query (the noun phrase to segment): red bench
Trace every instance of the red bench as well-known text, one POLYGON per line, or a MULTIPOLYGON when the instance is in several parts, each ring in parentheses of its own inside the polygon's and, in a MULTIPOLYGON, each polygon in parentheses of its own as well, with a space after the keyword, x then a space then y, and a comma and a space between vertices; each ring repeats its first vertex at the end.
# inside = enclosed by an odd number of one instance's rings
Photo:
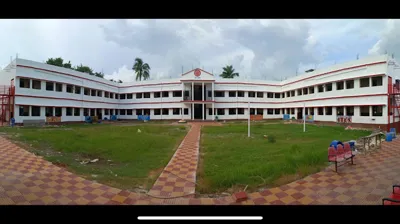
POLYGON ((382 200, 382 204, 385 205, 400 205, 400 185, 393 185, 393 191, 389 198, 383 198, 382 200))
POLYGON ((351 161, 351 165, 354 165, 354 163, 353 159, 355 156, 352 151, 349 143, 344 143, 344 148, 341 144, 337 145, 337 150, 332 146, 328 148, 328 161, 330 162, 334 162, 335 164, 335 172, 337 172, 337 168, 351 161))

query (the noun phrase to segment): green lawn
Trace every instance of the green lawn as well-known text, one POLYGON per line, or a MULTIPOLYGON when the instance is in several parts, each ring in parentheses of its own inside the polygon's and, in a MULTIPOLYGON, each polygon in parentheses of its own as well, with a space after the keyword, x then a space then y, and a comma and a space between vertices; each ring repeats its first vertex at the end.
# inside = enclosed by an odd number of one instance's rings
POLYGON ((344 127, 336 126, 321 126, 307 125, 307 131, 303 133, 303 125, 297 124, 251 124, 251 138, 247 138, 247 124, 226 124, 222 126, 210 126, 202 128, 201 156, 200 167, 198 171, 198 185, 197 190, 201 193, 220 193, 224 191, 229 192, 245 188, 248 184, 248 190, 255 190, 264 187, 270 187, 284 184, 318 171, 327 165, 327 149, 332 140, 346 141, 370 134, 370 131, 352 130, 344 130, 344 127), (272 144, 264 135, 273 136, 276 141, 272 144))
POLYGON ((116 187, 124 189, 132 189, 136 187, 141 186, 146 189, 150 188, 170 159, 187 132, 187 127, 183 125, 170 125, 144 124, 142 123, 134 126, 120 126, 105 124, 81 125, 67 125, 63 127, 49 128, 0 128, 1 132, 9 134, 10 138, 21 143, 36 154, 44 156, 48 160, 56 163, 62 166, 67 166, 70 170, 87 178, 116 187), (82 161, 88 159, 100 159, 96 163, 81 164, 82 161), (139 128, 142 133, 137 133, 139 128))

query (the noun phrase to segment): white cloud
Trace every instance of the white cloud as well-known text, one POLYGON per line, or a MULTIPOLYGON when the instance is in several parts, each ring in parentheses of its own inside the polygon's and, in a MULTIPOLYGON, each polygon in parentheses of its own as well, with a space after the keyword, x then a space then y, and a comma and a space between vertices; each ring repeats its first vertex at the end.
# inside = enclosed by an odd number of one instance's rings
POLYGON ((151 79, 178 77, 182 72, 182 66, 185 73, 195 67, 199 67, 218 75, 225 65, 232 64, 242 77, 250 77, 256 79, 279 79, 296 75, 296 68, 300 72, 316 65, 321 66, 350 59, 357 54, 382 53, 385 49, 400 53, 400 43, 397 32, 399 24, 397 20, 251 20, 209 20, 68 20, 39 20, 0 20, 0 28, 3 32, 0 36, 0 48, 3 52, 0 56, 0 64, 8 63, 10 57, 18 53, 19 57, 42 62, 51 57, 61 57, 75 64, 85 64, 97 71, 104 71, 107 78, 120 79, 126 82, 136 80, 132 68, 135 57, 140 57, 151 66, 151 79))

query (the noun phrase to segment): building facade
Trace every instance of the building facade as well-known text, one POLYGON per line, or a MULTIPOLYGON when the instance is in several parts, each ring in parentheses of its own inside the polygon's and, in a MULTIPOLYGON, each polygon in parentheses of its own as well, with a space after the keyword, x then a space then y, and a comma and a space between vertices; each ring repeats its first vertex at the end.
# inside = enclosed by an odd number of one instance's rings
POLYGON ((335 65, 328 68, 316 70, 281 81, 218 79, 212 74, 200 69, 195 69, 181 75, 180 79, 156 80, 128 83, 117 83, 68 69, 22 59, 14 59, 14 66, 9 67, 7 74, 3 71, 2 78, 12 79, 15 85, 10 115, 14 117, 17 124, 29 120, 44 120, 48 117, 59 117, 62 122, 75 122, 84 121, 86 116, 99 116, 103 119, 115 115, 120 119, 138 119, 138 115, 149 115, 152 120, 166 119, 205 120, 213 120, 218 116, 218 120, 247 119, 249 115, 256 115, 265 119, 282 119, 285 113, 290 117, 302 118, 303 108, 306 115, 313 115, 314 122, 343 122, 384 127, 399 121, 396 97, 391 100, 391 93, 398 91, 393 84, 399 77, 396 62, 386 55, 366 58, 335 65))

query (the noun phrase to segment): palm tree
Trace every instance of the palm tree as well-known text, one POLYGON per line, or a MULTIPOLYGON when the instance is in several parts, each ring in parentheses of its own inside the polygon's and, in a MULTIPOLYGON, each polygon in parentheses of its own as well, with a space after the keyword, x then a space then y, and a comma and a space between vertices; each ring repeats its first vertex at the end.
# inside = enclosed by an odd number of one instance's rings
POLYGON ((132 69, 135 71, 136 75, 136 82, 137 80, 141 81, 143 77, 143 80, 146 80, 150 78, 150 67, 146 62, 145 64, 141 58, 136 58, 132 69))
POLYGON ((232 65, 228 65, 224 67, 223 66, 223 71, 221 75, 220 73, 220 77, 225 78, 234 78, 236 75, 238 78, 239 74, 240 73, 236 73, 235 70, 232 65))

